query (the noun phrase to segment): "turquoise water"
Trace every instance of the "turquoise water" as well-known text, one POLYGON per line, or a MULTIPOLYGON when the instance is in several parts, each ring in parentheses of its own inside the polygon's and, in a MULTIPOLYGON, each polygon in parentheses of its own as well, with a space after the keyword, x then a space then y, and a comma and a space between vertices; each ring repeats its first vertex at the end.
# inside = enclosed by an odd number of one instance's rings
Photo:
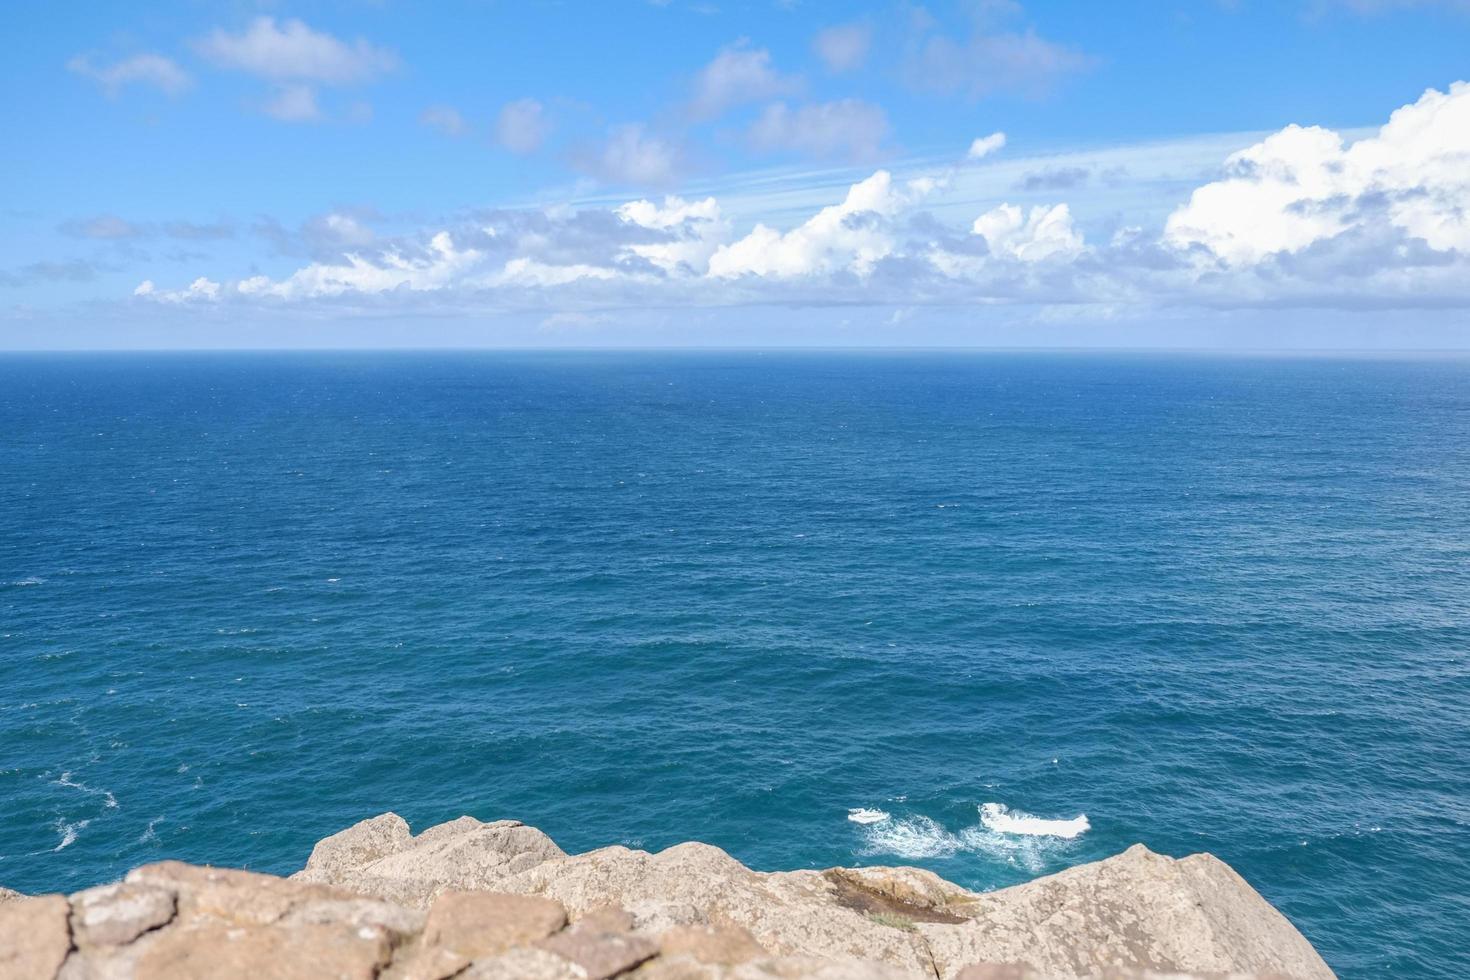
POLYGON ((1465 977, 1470 962, 1470 360, 1059 354, 574 354, 6 356, 0 368, 0 884, 24 890, 74 889, 164 856, 290 872, 321 836, 390 808, 420 827, 462 814, 529 821, 571 849, 709 840, 759 868, 915 862, 978 889, 1006 885, 1143 843, 1174 855, 1208 849, 1231 863, 1292 918, 1344 977, 1465 977), (1089 818, 1074 839, 1003 832, 980 821, 985 802, 1050 819, 1089 818), (849 820, 851 807, 890 814, 869 825, 849 820))

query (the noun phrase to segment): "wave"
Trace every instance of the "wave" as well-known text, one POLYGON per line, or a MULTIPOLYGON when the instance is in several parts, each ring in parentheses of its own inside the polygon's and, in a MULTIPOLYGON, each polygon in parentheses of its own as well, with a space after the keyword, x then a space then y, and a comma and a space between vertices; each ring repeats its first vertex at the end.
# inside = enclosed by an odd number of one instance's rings
POLYGON ((91 819, 80 820, 73 823, 68 823, 62 819, 57 819, 55 826, 56 830, 61 836, 60 843, 53 849, 53 853, 61 851, 76 841, 79 831, 90 825, 91 819))
POLYGON ((919 815, 862 823, 863 845, 859 853, 865 856, 890 855, 909 860, 947 858, 962 854, 972 854, 1023 868, 1032 873, 1044 873, 1060 855, 1073 847, 1072 842, 1091 827, 1085 815, 1068 820, 1049 820, 1010 810, 1001 804, 990 803, 980 806, 980 823, 953 833, 930 817, 919 815))
POLYGON ((54 780, 51 784, 76 789, 89 795, 100 796, 104 798, 104 806, 109 809, 117 808, 119 804, 113 793, 105 789, 94 788, 80 782, 72 780, 70 771, 63 771, 58 779, 54 780))
POLYGON ((8 583, 15 587, 21 587, 38 586, 45 583, 45 579, 34 576, 24 578, 8 583))
POLYGON ((960 838, 944 829, 932 819, 924 816, 917 816, 898 820, 890 820, 867 825, 865 833, 868 854, 890 854, 909 859, 949 857, 964 848, 960 838))
POLYGON ((887 812, 876 808, 849 808, 848 815, 848 821, 860 824, 871 824, 889 820, 891 815, 887 812))
POLYGON ((1070 840, 1076 838, 1090 829, 1090 822, 1085 814, 1069 819, 1044 819, 1019 811, 1013 811, 999 803, 988 802, 980 806, 981 823, 990 830, 1000 833, 1029 836, 1053 837, 1070 840))

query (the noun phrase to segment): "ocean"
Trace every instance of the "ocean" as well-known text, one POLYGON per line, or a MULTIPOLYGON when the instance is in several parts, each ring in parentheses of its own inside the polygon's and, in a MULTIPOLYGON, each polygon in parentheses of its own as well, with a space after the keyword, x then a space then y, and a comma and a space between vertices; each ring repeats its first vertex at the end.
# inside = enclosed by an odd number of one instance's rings
POLYGON ((1210 851, 1228 862, 1292 919, 1344 978, 1470 976, 1470 361, 1463 357, 1243 356, 1135 353, 465 352, 0 356, 0 884, 25 891, 74 890, 166 856, 288 874, 319 838, 388 809, 420 828, 461 815, 525 820, 570 849, 706 840, 759 869, 911 862, 978 890, 1006 886, 1143 843, 1171 855, 1210 851))

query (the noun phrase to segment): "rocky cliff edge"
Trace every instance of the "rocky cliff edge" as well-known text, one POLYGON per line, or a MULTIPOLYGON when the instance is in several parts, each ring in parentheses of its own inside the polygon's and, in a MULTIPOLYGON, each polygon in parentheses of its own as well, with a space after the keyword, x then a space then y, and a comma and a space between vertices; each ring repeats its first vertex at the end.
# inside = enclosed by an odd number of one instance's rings
POLYGON ((1074 980, 1180 980, 1184 978, 1321 980, 1334 974, 1304 937, 1226 864, 1207 854, 1171 859, 1137 845, 1112 858, 991 893, 971 893, 927 871, 905 867, 759 873, 709 845, 688 842, 654 854, 617 846, 569 856, 542 832, 513 820, 485 823, 466 817, 413 834, 404 820, 391 812, 362 822, 316 844, 305 868, 289 878, 168 861, 136 868, 121 881, 72 894, 25 897, 0 889, 0 979, 9 980, 165 980, 169 978, 449 980, 600 980, 616 976, 651 980, 1074 980))

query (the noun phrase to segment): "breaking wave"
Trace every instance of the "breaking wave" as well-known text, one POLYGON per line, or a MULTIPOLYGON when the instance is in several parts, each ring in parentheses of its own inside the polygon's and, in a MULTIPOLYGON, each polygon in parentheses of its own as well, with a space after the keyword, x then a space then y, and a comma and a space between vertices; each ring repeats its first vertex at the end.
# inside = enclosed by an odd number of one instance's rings
POLYGON ((1072 847, 1071 843, 1091 827, 1085 815, 1067 820, 1050 820, 1011 810, 999 804, 987 803, 979 807, 980 823, 953 833, 930 817, 919 815, 860 822, 863 843, 859 853, 865 856, 890 855, 909 860, 947 858, 962 854, 972 854, 1013 865, 1032 873, 1042 873, 1058 857, 1072 847))
POLYGON ((1001 804, 991 802, 980 805, 981 824, 994 832, 1018 835, 1053 837, 1071 840, 1090 830, 1090 822, 1085 814, 1069 819, 1044 819, 1019 811, 1013 811, 1001 804))

